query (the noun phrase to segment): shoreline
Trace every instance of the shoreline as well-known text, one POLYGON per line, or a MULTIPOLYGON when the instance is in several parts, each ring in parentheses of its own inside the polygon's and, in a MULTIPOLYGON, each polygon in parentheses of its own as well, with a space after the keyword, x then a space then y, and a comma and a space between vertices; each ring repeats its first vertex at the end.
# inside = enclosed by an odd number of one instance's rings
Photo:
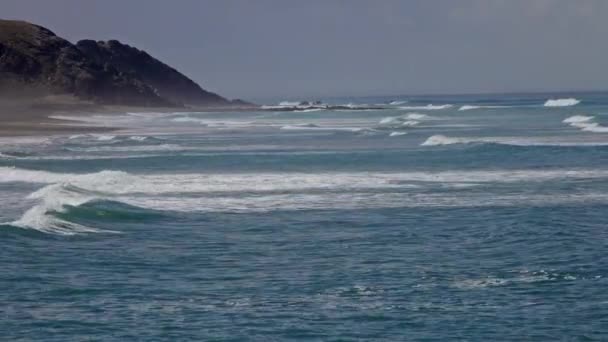
POLYGON ((92 116, 101 114, 106 115, 119 115, 131 112, 136 113, 156 112, 160 113, 206 111, 222 112, 256 110, 260 110, 259 107, 144 107, 118 106, 108 106, 98 105, 68 98, 48 98, 33 100, 18 99, 14 100, 0 100, 0 137, 41 136, 46 136, 76 134, 105 133, 119 130, 123 127, 109 127, 78 125, 71 124, 67 121, 53 118, 53 116, 70 115, 92 116))

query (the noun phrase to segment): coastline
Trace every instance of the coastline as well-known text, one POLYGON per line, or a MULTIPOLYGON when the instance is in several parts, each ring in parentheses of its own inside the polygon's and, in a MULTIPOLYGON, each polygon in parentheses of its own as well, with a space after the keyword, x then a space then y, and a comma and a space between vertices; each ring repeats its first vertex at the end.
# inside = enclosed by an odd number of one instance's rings
POLYGON ((223 112, 249 110, 259 110, 259 107, 149 107, 123 106, 105 106, 79 100, 69 96, 50 96, 39 99, 28 99, 0 100, 0 137, 34 136, 76 134, 99 133, 110 132, 119 130, 123 127, 102 127, 98 126, 76 125, 67 121, 53 118, 53 116, 66 115, 73 115, 90 116, 99 114, 110 115, 114 114, 118 115, 132 112, 136 113, 155 112, 159 113, 205 111, 223 112))

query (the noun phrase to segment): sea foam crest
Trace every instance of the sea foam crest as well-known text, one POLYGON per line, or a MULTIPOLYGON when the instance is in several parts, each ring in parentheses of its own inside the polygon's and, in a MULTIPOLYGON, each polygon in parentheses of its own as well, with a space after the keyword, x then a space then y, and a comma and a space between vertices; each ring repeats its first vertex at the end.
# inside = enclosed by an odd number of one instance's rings
POLYGON ((544 103, 544 107, 564 107, 577 105, 581 101, 575 98, 562 98, 560 99, 549 99, 544 103))
POLYGON ((583 131, 598 133, 608 133, 608 127, 602 126, 598 123, 594 122, 595 116, 575 115, 561 121, 568 124, 573 127, 579 128, 583 131))
MULTIPOLYGON (((409 188, 418 188, 427 184, 440 184, 444 186, 472 186, 485 182, 498 182, 543 181, 566 178, 583 179, 608 177, 608 170, 457 170, 441 172, 350 172, 294 173, 194 174, 131 174, 119 171, 105 171, 88 174, 73 174, 0 167, 0 183, 13 182, 24 182, 46 184, 28 197, 38 202, 11 225, 57 234, 71 234, 96 232, 100 230, 64 220, 57 213, 63 212, 69 207, 79 206, 96 200, 109 200, 147 209, 168 211, 270 211, 280 209, 295 209, 356 207, 357 203, 381 207, 438 205, 463 206, 461 195, 447 199, 443 193, 437 196, 425 194, 419 196, 403 191, 409 188), (380 197, 371 189, 399 189, 399 192, 380 197), (255 194, 255 196, 241 196, 245 192, 255 194)), ((522 202, 519 196, 493 200, 502 203, 522 202)), ((472 199, 471 205, 484 205, 480 200, 472 199)), ((595 199, 606 200, 606 194, 601 194, 595 199)), ((547 200, 543 197, 529 200, 547 200)), ((579 200, 594 199, 586 197, 579 200)))
POLYGON ((465 111, 479 109, 493 109, 508 108, 511 106, 497 106, 473 105, 463 105, 457 110, 460 111, 465 111))
POLYGON ((557 140, 553 138, 533 137, 451 137, 443 135, 433 135, 425 140, 420 146, 435 146, 459 144, 495 144, 515 146, 608 146, 608 142, 598 141, 593 142, 576 140, 557 140))
POLYGON ((421 145, 422 146, 434 146, 447 145, 465 143, 469 142, 469 140, 461 138, 456 138, 450 137, 443 135, 433 135, 425 140, 421 145))
POLYGON ((430 120, 435 120, 436 118, 430 116, 425 114, 415 113, 410 113, 401 116, 387 117, 384 118, 379 121, 378 126, 382 128, 397 128, 410 127, 417 126, 421 121, 430 120))
POLYGON ((447 104, 439 105, 427 104, 429 105, 419 106, 402 106, 398 107, 399 109, 410 110, 440 110, 452 108, 454 106, 451 104, 447 104))

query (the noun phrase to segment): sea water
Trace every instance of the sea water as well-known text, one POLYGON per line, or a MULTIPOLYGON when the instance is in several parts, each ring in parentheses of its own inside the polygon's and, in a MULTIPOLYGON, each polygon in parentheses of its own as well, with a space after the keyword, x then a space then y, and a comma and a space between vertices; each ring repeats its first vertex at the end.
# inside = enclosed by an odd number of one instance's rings
POLYGON ((122 127, 111 133, 0 139, 0 339, 60 341, 121 340, 308 340, 331 341, 370 340, 602 340, 608 338, 608 94, 564 94, 378 97, 327 100, 353 108, 330 111, 316 108, 280 111, 297 102, 269 103, 274 111, 187 113, 139 113, 56 117, 66 124, 122 127))

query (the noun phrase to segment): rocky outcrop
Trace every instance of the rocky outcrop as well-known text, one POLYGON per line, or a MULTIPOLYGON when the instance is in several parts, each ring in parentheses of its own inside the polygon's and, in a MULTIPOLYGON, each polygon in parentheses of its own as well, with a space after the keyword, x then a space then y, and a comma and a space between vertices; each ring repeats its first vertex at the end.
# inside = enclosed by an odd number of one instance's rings
POLYGON ((158 95, 173 102, 196 106, 221 106, 230 105, 230 101, 214 93, 203 90, 199 85, 173 68, 151 56, 147 53, 129 45, 123 44, 116 40, 103 41, 81 40, 75 46, 83 53, 100 65, 108 66, 128 75, 141 80, 156 90, 158 95))
POLYGON ((0 90, 4 96, 21 96, 55 94, 72 94, 82 99, 102 104, 132 105, 139 106, 169 106, 174 104, 156 94, 154 89, 139 79, 127 75, 108 65, 101 65, 92 61, 71 43, 57 36, 48 29, 25 22, 0 20, 0 90))
POLYGON ((21 21, 0 20, 0 97, 39 96, 63 94, 73 95, 80 99, 99 104, 156 107, 168 107, 188 105, 197 106, 245 106, 250 104, 244 102, 232 102, 216 94, 204 90, 196 83, 173 68, 152 57, 148 53, 114 40, 103 42, 84 40, 75 45, 40 26, 21 21))

